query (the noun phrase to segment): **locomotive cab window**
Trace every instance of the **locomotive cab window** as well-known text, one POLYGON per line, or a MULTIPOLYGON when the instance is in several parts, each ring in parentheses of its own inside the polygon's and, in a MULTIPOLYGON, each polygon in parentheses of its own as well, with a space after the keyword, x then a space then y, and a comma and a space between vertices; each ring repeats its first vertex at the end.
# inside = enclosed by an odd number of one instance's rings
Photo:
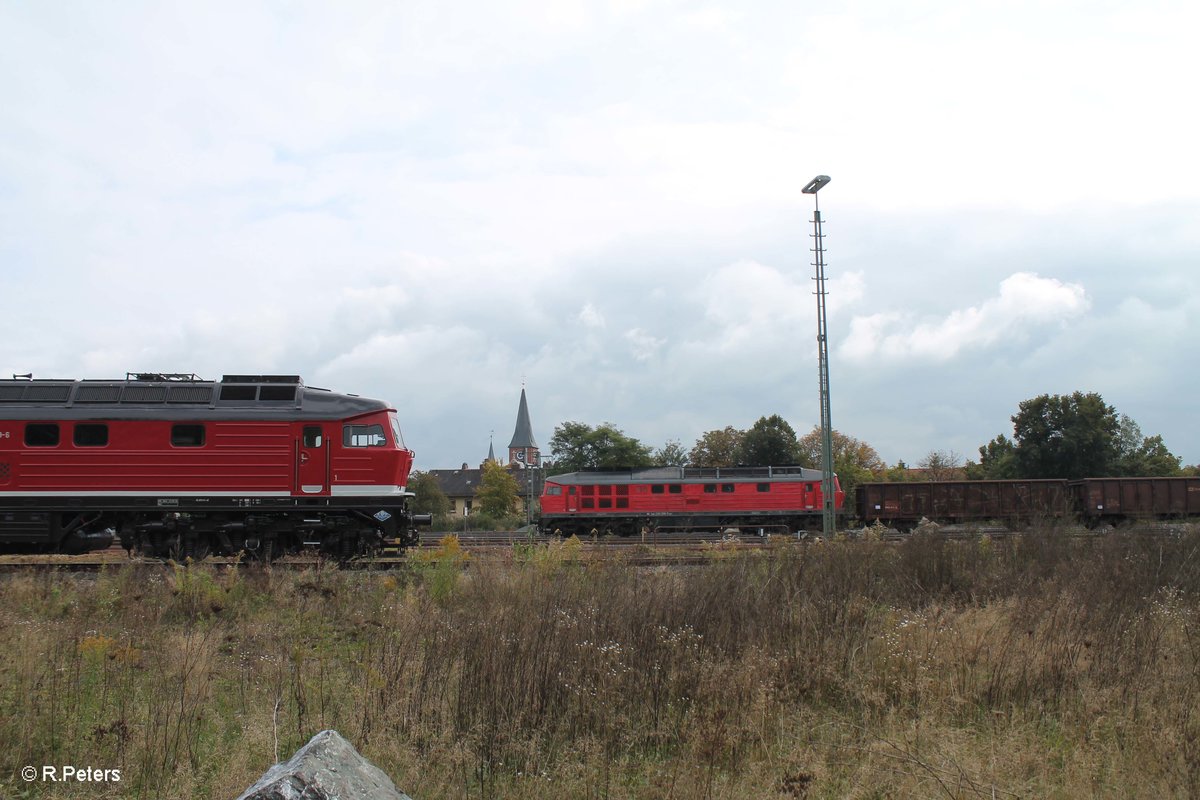
POLYGON ((362 425, 349 424, 344 426, 343 433, 343 445, 347 447, 379 447, 386 446, 387 442, 383 426, 378 424, 362 425))
POLYGON ((109 437, 108 426, 104 424, 86 424, 82 423, 74 425, 73 442, 76 447, 104 447, 108 445, 109 437))
POLYGON ((177 424, 172 426, 171 433, 171 445, 177 447, 200 447, 205 445, 205 430, 203 425, 191 424, 177 424))
POLYGON ((392 432, 397 447, 401 449, 405 449, 404 441, 400 429, 398 420, 394 414, 389 414, 392 432))
POLYGON ((60 435, 58 424, 43 423, 26 424, 24 440, 26 447, 55 447, 59 445, 60 435))
POLYGON ((323 442, 322 429, 318 426, 305 426, 303 430, 303 446, 307 448, 319 448, 323 446, 323 442))

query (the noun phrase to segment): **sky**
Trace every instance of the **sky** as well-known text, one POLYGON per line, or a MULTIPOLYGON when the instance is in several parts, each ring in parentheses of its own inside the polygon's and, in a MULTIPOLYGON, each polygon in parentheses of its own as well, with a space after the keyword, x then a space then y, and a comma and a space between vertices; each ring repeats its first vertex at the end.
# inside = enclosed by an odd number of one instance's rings
POLYGON ((233 2, 0 3, 0 373, 50 378, 111 378, 142 371, 224 374, 300 374, 309 385, 384 399, 395 407, 419 469, 476 465, 511 439, 522 385, 542 450, 561 422, 610 423, 654 448, 779 413, 802 435, 819 422, 811 196, 800 191, 818 173, 833 178, 818 196, 825 232, 832 425, 871 444, 887 462, 917 463, 934 449, 977 459, 979 446, 1011 428, 1020 401, 1046 393, 1095 392, 1190 464, 1200 463, 1200 430, 1193 411, 1200 387, 1200 104, 1195 103, 1200 5, 1182 1, 687 2, 680 0, 233 2))

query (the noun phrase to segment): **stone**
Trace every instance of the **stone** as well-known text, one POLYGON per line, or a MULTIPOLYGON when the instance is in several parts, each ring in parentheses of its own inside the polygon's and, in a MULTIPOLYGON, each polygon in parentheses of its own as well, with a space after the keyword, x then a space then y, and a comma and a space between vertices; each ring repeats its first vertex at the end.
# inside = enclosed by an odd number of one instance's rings
POLYGON ((277 764, 267 771, 256 783, 240 796, 237 800, 412 800, 409 796, 399 790, 385 773, 365 759, 353 746, 334 730, 326 730, 317 734, 285 763, 277 764))

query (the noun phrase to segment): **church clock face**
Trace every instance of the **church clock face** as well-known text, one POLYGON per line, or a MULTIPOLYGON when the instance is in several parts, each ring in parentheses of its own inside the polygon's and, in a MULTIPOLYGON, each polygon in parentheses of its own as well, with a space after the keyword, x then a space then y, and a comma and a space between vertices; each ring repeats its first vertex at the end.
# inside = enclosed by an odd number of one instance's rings
POLYGON ((516 460, 522 463, 524 463, 526 459, 526 455, 525 451, 521 450, 516 453, 516 460))

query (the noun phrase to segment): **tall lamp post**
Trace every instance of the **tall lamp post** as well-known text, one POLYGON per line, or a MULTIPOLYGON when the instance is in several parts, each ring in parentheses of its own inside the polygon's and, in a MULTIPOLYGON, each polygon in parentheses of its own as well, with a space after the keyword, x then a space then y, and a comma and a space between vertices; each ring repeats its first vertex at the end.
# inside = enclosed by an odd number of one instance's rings
POLYGON ((836 527, 835 508, 835 491, 832 448, 832 432, 829 384, 829 366, 826 307, 825 258, 822 221, 817 194, 832 179, 825 175, 817 175, 802 189, 803 193, 813 195, 815 206, 813 219, 814 259, 817 305, 817 336, 819 360, 819 383, 822 444, 822 462, 823 534, 827 539, 833 535, 836 527))

